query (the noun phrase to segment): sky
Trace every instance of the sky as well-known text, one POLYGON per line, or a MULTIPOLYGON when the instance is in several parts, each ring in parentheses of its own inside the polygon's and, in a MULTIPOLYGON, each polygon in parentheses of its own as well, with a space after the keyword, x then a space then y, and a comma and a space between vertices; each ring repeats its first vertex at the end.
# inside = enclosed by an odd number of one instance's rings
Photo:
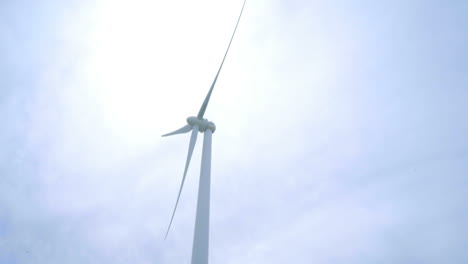
MULTIPOLYGON (((204 117, 214 122, 211 198, 210 263, 234 264, 293 263, 299 264, 380 263, 468 263, 468 137, 468 66, 467 1, 397 0, 370 1, 362 0, 303 1, 247 0, 242 20, 204 117)), ((179 206, 169 236, 164 239, 181 180, 190 135, 163 138, 159 136, 185 125, 185 118, 196 114, 216 73, 242 5, 242 0, 162 1, 1 0, 0 9, 0 264, 106 263, 186 263, 190 262, 201 151, 201 139, 195 150, 179 206)))

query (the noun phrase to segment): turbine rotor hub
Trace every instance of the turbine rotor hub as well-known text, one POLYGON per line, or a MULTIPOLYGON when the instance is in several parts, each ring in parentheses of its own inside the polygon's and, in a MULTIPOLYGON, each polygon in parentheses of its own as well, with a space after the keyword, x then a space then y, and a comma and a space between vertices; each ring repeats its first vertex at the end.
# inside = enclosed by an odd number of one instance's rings
POLYGON ((187 123, 192 127, 196 125, 198 126, 199 130, 199 132, 203 133, 206 129, 209 129, 214 133, 216 129, 216 127, 214 123, 204 118, 202 119, 200 119, 194 116, 192 116, 187 118, 187 123))

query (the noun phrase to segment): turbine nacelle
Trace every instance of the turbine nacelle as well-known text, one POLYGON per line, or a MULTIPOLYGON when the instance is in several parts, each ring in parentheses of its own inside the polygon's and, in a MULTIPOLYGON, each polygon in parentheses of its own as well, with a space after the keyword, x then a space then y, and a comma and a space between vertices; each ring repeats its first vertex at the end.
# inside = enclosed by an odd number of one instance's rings
POLYGON ((180 134, 187 133, 191 131, 195 128, 197 133, 200 132, 202 133, 209 129, 213 132, 217 129, 214 123, 205 119, 201 119, 197 117, 193 116, 187 118, 187 122, 188 124, 179 129, 167 134, 162 135, 163 137, 175 135, 180 134))
POLYGON ((192 116, 187 118, 187 123, 193 128, 194 126, 198 126, 198 130, 202 133, 206 131, 206 129, 209 129, 214 133, 216 129, 216 127, 214 123, 204 118, 202 119, 197 118, 199 117, 192 116))

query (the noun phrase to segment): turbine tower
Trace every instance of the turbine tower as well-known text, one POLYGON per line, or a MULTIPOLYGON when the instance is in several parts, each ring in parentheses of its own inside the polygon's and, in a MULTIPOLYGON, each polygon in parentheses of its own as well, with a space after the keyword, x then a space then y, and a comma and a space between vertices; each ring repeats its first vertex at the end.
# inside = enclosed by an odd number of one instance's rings
POLYGON ((212 134, 216 129, 214 123, 207 120, 204 116, 207 107, 213 90, 227 55, 242 15, 246 0, 244 0, 242 8, 228 46, 220 66, 206 97, 205 98, 197 116, 192 116, 187 118, 187 125, 173 132, 163 135, 163 137, 168 136, 185 133, 192 131, 189 146, 186 162, 182 179, 177 198, 169 225, 166 234, 166 239, 169 232, 178 204, 185 180, 194 148, 197 138, 198 132, 204 133, 201 168, 200 174, 198 195, 194 234, 191 264, 208 264, 209 242, 209 227, 210 205, 211 150, 212 144, 212 134))

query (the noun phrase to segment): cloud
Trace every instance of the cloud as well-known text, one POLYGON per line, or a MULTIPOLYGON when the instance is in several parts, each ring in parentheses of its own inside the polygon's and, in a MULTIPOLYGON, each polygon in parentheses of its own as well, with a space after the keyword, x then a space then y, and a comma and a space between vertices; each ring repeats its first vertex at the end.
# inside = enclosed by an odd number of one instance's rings
MULTIPOLYGON (((427 3, 421 9, 417 2, 345 3, 255 1, 247 3, 246 11, 207 112, 218 128, 213 138, 213 170, 210 258, 213 263, 463 263, 467 216, 464 203, 468 147, 464 141, 468 128, 463 121, 466 114, 466 64, 460 43, 466 42, 460 26, 465 19, 457 2, 449 4, 443 9, 436 3, 427 3)), ((139 1, 134 3, 46 2, 34 8, 24 9, 25 2, 1 3, 2 44, 0 115, 3 125, 0 133, 0 263, 168 263, 187 262, 190 258, 201 147, 197 145, 180 205, 168 240, 163 240, 180 180, 189 138, 182 136, 161 140, 159 135, 181 126, 186 117, 196 112, 217 68, 239 8, 235 1, 173 4, 139 1)))

